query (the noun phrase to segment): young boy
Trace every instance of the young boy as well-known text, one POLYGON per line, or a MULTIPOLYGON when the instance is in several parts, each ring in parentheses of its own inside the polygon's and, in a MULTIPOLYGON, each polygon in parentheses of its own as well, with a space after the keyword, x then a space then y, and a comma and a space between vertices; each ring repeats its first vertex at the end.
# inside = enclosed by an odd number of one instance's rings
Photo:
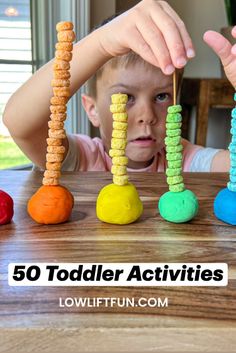
MULTIPOLYGON (((128 141, 126 152, 129 159, 128 168, 141 171, 164 171, 166 166, 164 143, 165 131, 165 120, 167 107, 172 104, 172 74, 175 69, 182 69, 190 58, 195 55, 191 40, 182 21, 170 6, 164 1, 144 0, 130 10, 88 35, 74 46, 71 68, 71 90, 72 96, 83 83, 96 73, 95 85, 89 95, 84 95, 82 99, 83 105, 92 124, 100 129, 101 139, 94 139, 81 135, 71 135, 63 142, 66 149, 64 161, 62 166, 62 170, 110 170, 111 160, 108 154, 111 139, 112 127, 112 117, 109 111, 110 99, 111 94, 120 92, 127 93, 129 98, 127 108, 129 118, 128 123, 128 141)), ((3 120, 15 141, 28 157, 40 168, 45 168, 46 142, 50 112, 49 108, 52 91, 50 84, 52 77, 52 62, 49 62, 29 79, 11 98, 6 107, 3 120)), ((194 146, 183 139, 183 171, 229 171, 229 152, 194 146)), ((204 37, 205 41, 210 45, 222 61, 229 80, 236 88, 236 50, 219 34, 215 32, 207 32, 204 37)), ((236 38, 236 27, 232 34, 236 38)))

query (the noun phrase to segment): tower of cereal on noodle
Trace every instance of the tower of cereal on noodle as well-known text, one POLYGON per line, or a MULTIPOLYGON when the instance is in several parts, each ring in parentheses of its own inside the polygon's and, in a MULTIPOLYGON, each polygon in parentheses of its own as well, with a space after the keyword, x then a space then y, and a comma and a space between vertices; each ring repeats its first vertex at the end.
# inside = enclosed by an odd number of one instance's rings
MULTIPOLYGON (((214 203, 214 213, 217 218, 222 221, 228 224, 236 226, 236 105, 231 112, 231 127, 230 132, 232 136, 231 141, 228 148, 230 153, 230 163, 229 180, 227 184, 227 187, 220 190, 215 198, 214 203)), ((235 105, 236 103, 236 94, 235 92, 234 97, 235 105)))
POLYGON ((195 217, 198 211, 198 201, 196 195, 190 190, 186 189, 183 179, 182 170, 183 147, 181 143, 181 135, 182 117, 181 115, 182 107, 176 104, 176 72, 173 73, 173 105, 168 107, 166 121, 166 136, 165 140, 166 148, 167 169, 166 170, 167 182, 169 187, 169 191, 163 194, 160 198, 158 206, 160 214, 167 221, 175 223, 182 223, 190 221, 194 217, 195 217))
POLYGON ((111 147, 109 154, 112 159, 112 166, 111 171, 113 175, 113 183, 106 186, 100 190, 97 200, 96 208, 97 216, 102 222, 117 224, 128 224, 134 222, 141 216, 143 210, 143 206, 135 186, 129 182, 126 167, 128 163, 128 159, 125 154, 125 150, 127 142, 127 138, 128 116, 126 110, 126 104, 129 97, 125 94, 118 93, 120 94, 113 94, 111 98, 112 103, 110 107, 110 110, 113 115, 113 127, 111 143, 111 147))
POLYGON ((60 185, 59 180, 61 173, 61 166, 64 156, 65 148, 62 140, 66 138, 66 133, 64 127, 64 122, 67 116, 67 102, 70 96, 70 62, 72 58, 73 41, 75 40, 75 34, 73 30, 73 24, 70 22, 59 22, 56 27, 58 33, 57 35, 58 41, 56 44, 55 59, 53 65, 53 77, 51 84, 53 91, 53 95, 50 101, 50 119, 48 123, 49 128, 47 142, 46 167, 43 179, 43 184, 31 198, 28 202, 28 214, 37 222, 43 224, 56 224, 64 222, 68 220, 70 216, 73 207, 74 201, 72 194, 64 187, 60 185))

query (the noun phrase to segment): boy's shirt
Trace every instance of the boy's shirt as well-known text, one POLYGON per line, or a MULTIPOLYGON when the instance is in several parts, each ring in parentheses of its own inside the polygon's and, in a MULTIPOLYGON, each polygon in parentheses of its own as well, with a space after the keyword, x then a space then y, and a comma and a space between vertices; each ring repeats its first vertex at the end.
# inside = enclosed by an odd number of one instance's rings
MULTIPOLYGON (((85 135, 77 134, 68 134, 69 147, 67 155, 62 165, 62 170, 67 171, 110 171, 112 164, 111 158, 109 156, 105 151, 101 138, 91 138, 85 135)), ((183 148, 183 172, 209 172, 211 167, 212 160, 216 153, 220 151, 219 149, 207 148, 192 144, 186 140, 182 139, 183 148)), ((128 171, 159 172, 164 172, 167 166, 166 155, 165 148, 155 155, 153 161, 148 167, 141 169, 135 169, 127 168, 128 171)))

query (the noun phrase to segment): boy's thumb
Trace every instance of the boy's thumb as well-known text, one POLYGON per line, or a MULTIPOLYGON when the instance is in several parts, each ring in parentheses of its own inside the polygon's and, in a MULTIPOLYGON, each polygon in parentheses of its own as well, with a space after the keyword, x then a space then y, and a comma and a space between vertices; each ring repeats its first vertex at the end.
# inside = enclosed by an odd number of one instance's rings
POLYGON ((205 32, 203 37, 204 41, 208 44, 219 57, 221 60, 224 67, 228 66, 235 58, 233 54, 231 53, 231 49, 232 45, 230 43, 224 36, 217 32, 213 31, 209 31, 205 32))

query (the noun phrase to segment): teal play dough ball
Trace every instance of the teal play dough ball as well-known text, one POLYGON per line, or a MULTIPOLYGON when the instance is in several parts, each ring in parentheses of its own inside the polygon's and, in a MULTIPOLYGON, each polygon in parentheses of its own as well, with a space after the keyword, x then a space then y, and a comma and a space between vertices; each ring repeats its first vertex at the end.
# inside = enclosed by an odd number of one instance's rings
POLYGON ((160 215, 166 220, 170 222, 177 223, 182 223, 190 221, 194 217, 195 217, 198 211, 198 201, 195 195, 192 191, 186 189, 186 190, 179 192, 172 192, 170 191, 162 195, 160 199, 158 204, 160 215))
POLYGON ((223 188, 217 195, 214 201, 214 212, 216 217, 220 220, 224 222, 232 225, 236 225, 236 192, 231 191, 227 188, 223 188))

